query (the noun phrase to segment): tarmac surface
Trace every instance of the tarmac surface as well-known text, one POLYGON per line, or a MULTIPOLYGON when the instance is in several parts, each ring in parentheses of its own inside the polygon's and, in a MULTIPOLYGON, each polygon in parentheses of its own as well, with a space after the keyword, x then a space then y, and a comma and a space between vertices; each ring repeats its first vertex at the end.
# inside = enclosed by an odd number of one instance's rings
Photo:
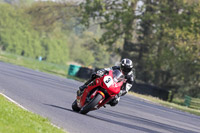
POLYGON ((0 93, 2 93, 9 97, 30 111, 38 114, 49 119, 52 123, 62 128, 70 133, 200 133, 200 116, 193 115, 188 113, 169 108, 140 99, 130 95, 126 95, 122 97, 118 105, 114 107, 110 107, 108 104, 106 108, 101 108, 98 110, 89 112, 86 116, 72 111, 71 106, 72 102, 74 101, 76 96, 76 92, 78 88, 82 83, 74 80, 61 77, 36 71, 26 68, 19 66, 12 65, 7 63, 0 62, 0 93))

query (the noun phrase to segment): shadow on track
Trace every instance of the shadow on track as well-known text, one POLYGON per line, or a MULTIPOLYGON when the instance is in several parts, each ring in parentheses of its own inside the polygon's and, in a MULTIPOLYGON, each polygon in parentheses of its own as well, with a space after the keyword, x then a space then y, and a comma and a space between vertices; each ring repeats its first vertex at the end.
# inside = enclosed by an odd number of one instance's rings
MULTIPOLYGON (((159 132, 149 129, 137 126, 130 124, 125 123, 113 120, 112 120, 98 116, 94 116, 86 114, 88 115, 85 115, 91 118, 107 122, 115 124, 122 126, 126 126, 125 127, 134 129, 147 132, 160 133, 162 132, 159 132)), ((55 105, 43 103, 45 105, 56 108, 72 112, 77 113, 79 113, 74 111, 73 110, 62 107, 55 105)))
POLYGON ((156 133, 162 133, 160 132, 146 128, 138 126, 131 124, 126 123, 113 120, 105 118, 98 116, 86 115, 88 116, 95 119, 110 123, 115 124, 121 126, 122 126, 133 129, 145 132, 156 133))
POLYGON ((73 110, 62 107, 55 105, 42 103, 45 105, 56 108, 68 111, 76 113, 78 112, 73 111, 73 110))
MULTIPOLYGON (((124 122, 117 121, 112 119, 110 119, 103 117, 100 115, 96 115, 96 116, 88 114, 85 116, 87 116, 94 119, 110 123, 115 124, 120 126, 124 126, 124 127, 133 129, 145 132, 160 133, 162 133, 151 129, 134 125, 134 122, 143 123, 140 125, 147 125, 158 128, 163 129, 167 131, 174 132, 189 133, 187 132, 193 133, 197 133, 197 132, 189 130, 182 128, 177 127, 170 125, 166 125, 168 124, 161 123, 151 120, 142 118, 142 117, 133 116, 129 114, 122 113, 115 111, 109 112, 111 111, 106 111, 100 110, 102 111, 98 111, 98 113, 103 113, 101 114, 107 115, 118 118, 121 118, 133 121, 133 124, 129 124, 124 122)), ((56 108, 68 111, 75 113, 79 113, 74 111, 71 109, 67 109, 69 108, 62 107, 55 105, 43 103, 45 105, 56 108)))

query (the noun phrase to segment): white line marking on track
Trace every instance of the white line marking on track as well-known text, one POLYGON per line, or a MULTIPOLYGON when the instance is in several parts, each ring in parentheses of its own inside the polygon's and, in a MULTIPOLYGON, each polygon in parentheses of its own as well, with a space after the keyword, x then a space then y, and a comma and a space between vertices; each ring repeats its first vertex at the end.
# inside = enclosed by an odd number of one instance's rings
POLYGON ((18 106, 23 109, 27 111, 29 110, 27 109, 15 101, 9 97, 2 93, 0 93, 0 95, 4 96, 6 98, 10 101, 18 106))

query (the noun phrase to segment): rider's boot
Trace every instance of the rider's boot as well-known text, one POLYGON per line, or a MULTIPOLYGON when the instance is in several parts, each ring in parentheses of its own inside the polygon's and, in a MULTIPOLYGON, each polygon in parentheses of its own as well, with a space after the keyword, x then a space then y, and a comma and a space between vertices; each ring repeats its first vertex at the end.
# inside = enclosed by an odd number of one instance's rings
POLYGON ((118 103, 120 99, 120 97, 116 98, 109 102, 108 104, 110 104, 110 106, 116 106, 118 103))

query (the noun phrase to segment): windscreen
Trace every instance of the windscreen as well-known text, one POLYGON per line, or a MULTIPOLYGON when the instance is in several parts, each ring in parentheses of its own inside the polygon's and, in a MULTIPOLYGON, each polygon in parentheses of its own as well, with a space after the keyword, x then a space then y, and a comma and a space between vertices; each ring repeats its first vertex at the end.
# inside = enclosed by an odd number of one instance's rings
POLYGON ((113 76, 114 82, 120 82, 124 80, 124 75, 118 70, 114 70, 113 72, 113 76))

